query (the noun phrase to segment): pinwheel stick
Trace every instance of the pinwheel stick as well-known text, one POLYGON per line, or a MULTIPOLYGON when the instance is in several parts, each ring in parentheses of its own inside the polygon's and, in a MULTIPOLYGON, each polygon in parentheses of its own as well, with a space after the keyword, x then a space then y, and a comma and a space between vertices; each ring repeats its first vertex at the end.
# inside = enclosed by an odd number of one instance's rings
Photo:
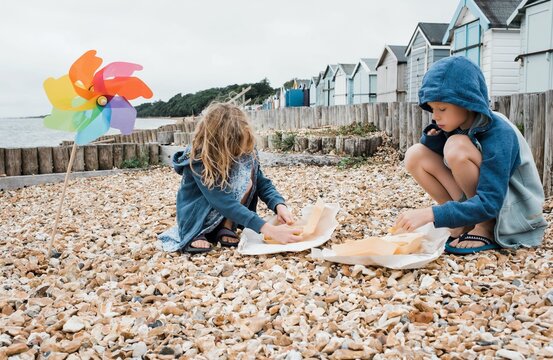
POLYGON ((52 248, 55 238, 58 224, 66 191, 67 186, 72 167, 75 157, 77 145, 75 141, 73 144, 69 162, 65 178, 63 190, 60 199, 58 208, 55 219, 54 225, 52 231, 52 233, 48 247, 47 257, 51 255, 52 248))

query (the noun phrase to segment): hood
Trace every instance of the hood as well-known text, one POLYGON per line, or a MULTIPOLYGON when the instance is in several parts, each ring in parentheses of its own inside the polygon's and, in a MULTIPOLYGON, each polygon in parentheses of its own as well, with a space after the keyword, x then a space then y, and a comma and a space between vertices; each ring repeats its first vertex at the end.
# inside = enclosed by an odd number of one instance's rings
MULTIPOLYGON (((176 172, 181 175, 182 175, 185 167, 190 166, 191 161, 190 157, 191 147, 192 146, 188 145, 181 151, 179 151, 173 154, 172 161, 173 167, 176 172)), ((200 161, 199 160, 196 160, 192 163, 196 163, 200 161)))
POLYGON ((487 87, 483 73, 477 65, 465 57, 461 56, 454 56, 442 59, 433 64, 424 76, 421 87, 419 91, 419 106, 426 111, 433 112, 427 102, 441 102, 450 103, 478 113, 480 113, 492 118, 492 113, 489 106, 488 94, 487 87))

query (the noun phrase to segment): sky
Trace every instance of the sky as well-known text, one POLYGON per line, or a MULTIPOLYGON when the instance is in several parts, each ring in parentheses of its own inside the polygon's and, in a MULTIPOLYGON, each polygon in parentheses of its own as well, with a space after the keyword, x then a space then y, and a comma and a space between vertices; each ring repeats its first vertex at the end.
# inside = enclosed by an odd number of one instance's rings
POLYGON ((156 100, 166 101, 178 93, 192 93, 203 89, 259 81, 266 77, 274 88, 293 78, 311 78, 331 63, 357 63, 360 58, 379 58, 385 45, 407 45, 418 22, 450 23, 459 0, 357 0, 330 1, 326 0, 234 1, 134 0, 97 0, 89 2, 70 0, 19 0, 3 2, 0 16, 0 118, 49 114, 51 107, 41 84, 48 77, 59 77, 67 73, 71 64, 87 50, 95 49, 106 64, 115 61, 125 61, 141 64, 145 69, 135 74, 149 85, 155 95, 151 100, 139 99, 132 101, 133 105, 156 100))

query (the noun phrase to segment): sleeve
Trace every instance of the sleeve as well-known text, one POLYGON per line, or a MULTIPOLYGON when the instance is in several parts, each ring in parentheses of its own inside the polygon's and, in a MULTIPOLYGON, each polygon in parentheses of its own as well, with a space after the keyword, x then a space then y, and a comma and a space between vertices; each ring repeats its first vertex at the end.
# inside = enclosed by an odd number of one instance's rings
POLYGON ((235 223, 251 229, 259 233, 261 228, 265 223, 265 221, 259 217, 256 213, 250 210, 233 197, 230 193, 225 191, 219 186, 208 189, 202 181, 200 173, 201 174, 202 167, 198 163, 192 173, 195 181, 201 192, 213 208, 226 218, 231 220, 235 223))
POLYGON ((257 176, 257 181, 256 185, 257 189, 257 193, 259 197, 267 206, 271 210, 276 213, 276 209, 277 205, 281 204, 285 205, 285 201, 281 194, 277 191, 271 180, 265 177, 260 167, 258 167, 257 176))
POLYGON ((424 145, 433 151, 443 156, 443 151, 447 138, 444 131, 439 128, 434 121, 424 128, 420 143, 424 145), (436 135, 428 135, 428 132, 433 129, 441 131, 436 135))
POLYGON ((482 160, 476 195, 464 202, 449 201, 441 205, 433 206, 434 222, 435 227, 447 227, 452 228, 477 224, 497 217, 502 207, 507 191, 510 178, 513 170, 520 164, 519 145, 515 133, 510 136, 506 136, 504 140, 487 143, 482 142, 482 160))

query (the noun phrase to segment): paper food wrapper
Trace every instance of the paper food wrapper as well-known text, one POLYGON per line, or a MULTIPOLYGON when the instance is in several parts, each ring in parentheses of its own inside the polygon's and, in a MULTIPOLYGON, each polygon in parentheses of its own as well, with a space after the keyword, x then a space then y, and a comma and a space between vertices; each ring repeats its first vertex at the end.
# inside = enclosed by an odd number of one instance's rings
POLYGON ((398 255, 376 256, 338 256, 332 249, 312 249, 311 258, 351 265, 362 265, 381 266, 393 269, 411 269, 420 268, 425 266, 439 257, 444 251, 446 242, 450 234, 448 228, 435 228, 431 222, 422 227, 414 231, 426 235, 422 241, 420 254, 398 255))
MULTIPOLYGON (((329 240, 339 223, 335 218, 340 209, 339 205, 334 203, 326 204, 315 233, 306 238, 306 240, 300 242, 287 244, 268 244, 263 241, 263 235, 256 232, 249 228, 245 228, 242 233, 240 241, 237 248, 238 252, 243 255, 256 255, 271 254, 285 252, 299 252, 307 250, 314 247, 320 246, 329 240)), ((304 219, 308 218, 314 205, 307 205, 301 212, 304 219)), ((268 222, 273 223, 276 219, 276 215, 265 219, 268 222)))

